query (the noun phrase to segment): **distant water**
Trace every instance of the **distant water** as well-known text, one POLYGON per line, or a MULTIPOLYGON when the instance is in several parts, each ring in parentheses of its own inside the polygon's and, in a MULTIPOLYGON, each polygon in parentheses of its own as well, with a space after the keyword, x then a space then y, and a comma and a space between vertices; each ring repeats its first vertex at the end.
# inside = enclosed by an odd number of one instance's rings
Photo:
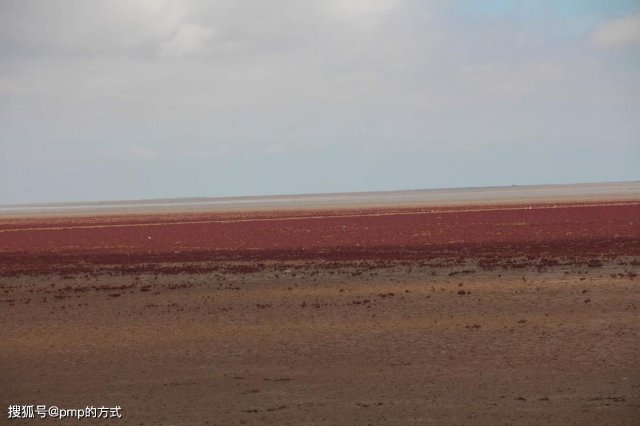
POLYGON ((640 182, 618 182, 614 183, 496 187, 441 189, 350 193, 293 195, 238 197, 171 199, 128 201, 38 204, 0 205, 0 216, 31 215, 117 214, 163 212, 195 212, 248 211, 265 210, 361 207, 418 206, 508 203, 532 203, 570 201, 640 200, 640 182))

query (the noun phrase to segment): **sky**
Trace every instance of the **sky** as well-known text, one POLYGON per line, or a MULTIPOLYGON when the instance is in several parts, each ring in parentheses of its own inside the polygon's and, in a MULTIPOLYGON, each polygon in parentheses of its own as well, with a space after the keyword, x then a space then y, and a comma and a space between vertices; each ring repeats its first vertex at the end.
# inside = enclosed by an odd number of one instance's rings
POLYGON ((169 1, 159 0, 62 1, 0 0, 0 204, 20 203, 315 193, 640 180, 640 1, 614 0, 438 0, 290 0, 169 1))

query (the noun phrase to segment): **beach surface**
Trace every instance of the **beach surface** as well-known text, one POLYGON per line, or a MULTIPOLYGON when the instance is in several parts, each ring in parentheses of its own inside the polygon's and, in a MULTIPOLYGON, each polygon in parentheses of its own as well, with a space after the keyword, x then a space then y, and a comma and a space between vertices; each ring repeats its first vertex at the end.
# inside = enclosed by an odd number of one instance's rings
POLYGON ((122 424, 150 425, 231 424, 587 424, 636 425, 640 416, 640 183, 623 183, 573 187, 536 187, 536 192, 506 188, 487 189, 463 196, 455 191, 427 200, 413 192, 353 195, 332 203, 310 195, 311 201, 252 199, 245 209, 234 200, 165 205, 15 206, 0 211, 0 330, 5 349, 0 352, 0 404, 27 404, 77 408, 88 406, 122 406, 122 424))

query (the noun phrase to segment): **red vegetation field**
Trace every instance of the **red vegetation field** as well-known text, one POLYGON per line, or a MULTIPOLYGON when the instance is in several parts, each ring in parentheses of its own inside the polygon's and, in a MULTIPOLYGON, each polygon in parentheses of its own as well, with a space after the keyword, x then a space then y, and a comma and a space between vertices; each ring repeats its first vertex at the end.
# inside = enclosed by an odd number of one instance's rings
POLYGON ((0 222, 0 275, 61 270, 88 270, 107 265, 144 267, 151 264, 243 260, 259 262, 273 260, 353 261, 358 260, 388 261, 409 260, 436 263, 456 259, 475 259, 488 268, 497 265, 543 266, 560 262, 595 264, 601 257, 640 256, 640 203, 579 204, 518 206, 475 206, 466 208, 360 210, 277 212, 113 216, 39 219, 6 219, 0 222))

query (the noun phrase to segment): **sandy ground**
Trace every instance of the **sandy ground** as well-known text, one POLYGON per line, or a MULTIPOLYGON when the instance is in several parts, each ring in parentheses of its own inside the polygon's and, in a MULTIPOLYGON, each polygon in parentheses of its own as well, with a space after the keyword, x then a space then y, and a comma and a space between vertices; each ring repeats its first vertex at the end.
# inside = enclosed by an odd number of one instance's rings
POLYGON ((277 263, 254 273, 215 272, 186 275, 110 274, 0 278, 4 301, 0 313, 4 349, 0 354, 0 401, 5 407, 11 404, 45 404, 71 408, 92 405, 122 405, 124 424, 166 425, 189 424, 591 424, 632 425, 640 422, 640 280, 633 275, 639 268, 619 261, 598 267, 557 267, 538 269, 483 271, 472 264, 448 268, 410 266, 317 268, 292 264, 283 270, 277 263))
MULTIPOLYGON (((609 202, 396 209, 162 214, 58 217, 13 217, 0 220, 0 399, 0 405, 53 405, 70 410, 92 406, 122 406, 122 420, 44 420, 51 423, 153 425, 376 424, 491 425, 511 424, 640 425, 640 203, 632 200, 609 202)), ((0 424, 39 423, 9 419, 6 410, 0 424)))

